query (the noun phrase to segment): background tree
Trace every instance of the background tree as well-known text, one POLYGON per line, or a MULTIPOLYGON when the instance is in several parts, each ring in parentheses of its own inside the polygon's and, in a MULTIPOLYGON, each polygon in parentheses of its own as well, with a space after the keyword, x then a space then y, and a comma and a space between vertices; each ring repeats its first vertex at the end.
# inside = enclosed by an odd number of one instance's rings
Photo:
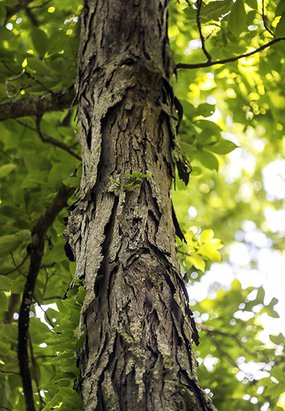
MULTIPOLYGON (((74 98, 73 86, 76 76, 76 58, 79 34, 77 19, 82 6, 79 2, 1 1, 0 6, 1 26, 1 120, 1 182, 2 236, 0 240, 1 266, 1 306, 3 322, 1 336, 1 408, 6 409, 26 409, 16 352, 18 338, 20 371, 25 383, 25 393, 34 392, 33 398, 26 395, 28 407, 42 408, 81 409, 80 400, 72 388, 78 373, 76 366, 76 350, 80 349, 84 336, 78 341, 79 310, 84 297, 80 281, 62 299, 74 275, 74 264, 66 260, 62 235, 65 213, 58 214, 68 200, 71 205, 78 197, 80 156, 75 137, 77 122, 74 109, 69 108, 74 98), (39 320, 40 307, 51 302, 57 303, 45 313, 49 328, 39 320), (56 111, 67 107, 65 112, 56 111)), ((175 56, 177 79, 172 79, 176 97, 174 117, 180 119, 182 113, 179 100, 185 108, 179 134, 180 145, 191 161, 193 171, 189 190, 177 179, 174 193, 175 207, 187 241, 177 243, 185 280, 203 282, 205 269, 209 270, 211 262, 220 262, 220 241, 215 239, 213 233, 224 241, 223 257, 226 262, 235 240, 248 241, 248 220, 255 223, 254 232, 263 233, 272 239, 268 247, 278 251, 282 246, 280 229, 273 233, 264 222, 264 214, 270 202, 271 209, 283 205, 282 195, 269 196, 260 183, 263 170, 281 155, 282 149, 284 99, 282 95, 282 71, 284 24, 284 2, 238 1, 182 2, 171 4, 169 34, 175 56), (253 166, 241 168, 239 177, 233 176, 230 160, 238 156, 240 160, 254 157, 253 166), (194 223, 190 216, 198 210, 194 223), (226 157, 237 145, 242 146, 226 157)), ((282 383, 284 372, 283 335, 271 335, 271 344, 261 342, 257 334, 263 329, 259 318, 265 313, 273 317, 278 315, 274 309, 276 299, 266 302, 263 287, 242 287, 237 278, 228 290, 218 290, 214 298, 198 301, 193 309, 200 327, 201 342, 197 352, 201 383, 213 397, 218 410, 229 409, 229 404, 240 409, 277 409, 281 405, 282 383), (241 375, 245 363, 259 364, 258 372, 241 375), (245 325, 243 314, 250 314, 245 325)), ((128 181, 121 181, 120 175, 112 177, 109 197, 116 203, 128 189, 134 202, 137 186, 152 187, 153 174, 137 175, 127 170, 121 174, 128 181)), ((154 68, 137 66, 137 78, 150 81, 149 74, 154 68)), ((252 264, 258 263, 256 245, 253 241, 250 246, 252 264)), ((181 154, 177 141, 173 155, 180 165, 181 154)), ((129 70, 135 62, 126 59, 125 70, 129 70)), ((170 87, 165 83, 165 96, 170 97, 170 87)), ((191 303, 196 298, 190 288, 191 303)), ((121 98, 120 89, 116 98, 121 98)))

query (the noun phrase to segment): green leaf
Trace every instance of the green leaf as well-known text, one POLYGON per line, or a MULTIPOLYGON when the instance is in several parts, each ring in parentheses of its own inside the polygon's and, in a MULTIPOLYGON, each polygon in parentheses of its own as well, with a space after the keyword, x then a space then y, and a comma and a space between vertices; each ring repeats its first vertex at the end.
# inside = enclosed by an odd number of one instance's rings
POLYGON ((277 25, 276 30, 276 36, 279 37, 284 37, 285 35, 285 14, 283 14, 277 25))
POLYGON ((199 167, 192 167, 192 171, 191 174, 194 178, 194 176, 198 176, 202 174, 203 173, 201 168, 199 167))
POLYGON ((208 130, 212 135, 216 135, 216 136, 220 135, 221 130, 222 130, 220 126, 212 121, 208 120, 201 119, 194 122, 193 124, 203 130, 208 130))
POLYGON ((252 9, 257 10, 258 4, 257 5, 257 0, 246 0, 247 5, 251 7, 252 9))
POLYGON ((213 170, 218 170, 219 166, 218 160, 217 159, 213 154, 206 150, 202 149, 197 153, 197 157, 200 162, 207 168, 213 170))
POLYGON ((277 345, 284 345, 285 341, 285 340, 284 336, 280 333, 279 335, 270 335, 269 337, 272 342, 277 345))
POLYGON ((267 305, 272 308, 278 303, 278 299, 274 297, 273 297, 269 304, 267 305))
POLYGON ((268 315, 269 316, 273 318, 280 318, 279 314, 272 308, 272 307, 268 306, 264 308, 263 312, 266 312, 268 315))
POLYGON ((221 262, 221 256, 219 252, 210 244, 204 244, 199 248, 198 252, 209 259, 214 262, 221 262))
POLYGON ((31 35, 32 41, 36 50, 41 58, 44 56, 46 51, 47 51, 49 44, 49 40, 46 33, 42 30, 38 28, 33 28, 31 31, 31 35))
POLYGON ((37 58, 35 57, 28 57, 27 60, 27 66, 28 70, 29 68, 37 72, 37 74, 45 76, 50 73, 50 68, 43 62, 37 58))
POLYGON ((203 103, 199 105, 197 109, 197 115, 202 115, 204 117, 208 117, 215 113, 215 105, 209 104, 207 103, 203 103))
POLYGON ((205 20, 212 20, 210 19, 216 20, 224 14, 228 12, 229 11, 232 4, 232 0, 223 0, 219 1, 213 1, 205 5, 202 10, 201 17, 205 20))
POLYGON ((246 16, 246 14, 243 0, 236 0, 236 1, 233 6, 230 14, 228 24, 229 22, 229 30, 233 33, 235 37, 238 37, 245 28, 246 16))
POLYGON ((204 229, 200 235, 200 242, 201 244, 204 243, 211 241, 212 238, 213 240, 214 235, 214 231, 211 229, 206 229, 205 231, 204 229))
POLYGON ((285 12, 285 4, 284 0, 281 0, 278 5, 276 9, 275 15, 278 16, 282 16, 285 12))
POLYGON ((257 296, 256 298, 256 302, 263 304, 264 303, 265 291, 263 287, 260 287, 258 290, 257 296))
POLYGON ((203 271, 205 270, 205 262, 202 258, 202 257, 197 254, 192 254, 194 255, 188 256, 186 258, 186 262, 188 262, 192 264, 195 268, 200 270, 203 271))
POLYGON ((60 52, 66 48, 67 37, 62 30, 61 31, 57 31, 52 34, 50 38, 48 50, 47 50, 49 55, 55 54, 60 52))
POLYGON ((240 291, 241 289, 241 284, 239 280, 238 279, 234 279, 231 284, 232 289, 236 291, 240 291))
POLYGON ((25 229, 20 231, 15 234, 11 235, 7 235, 0 237, 0 255, 4 255, 9 253, 16 249, 21 244, 29 239, 31 235, 30 231, 25 229))
POLYGON ((6 164, 0 167, 0 178, 4 178, 8 176, 17 166, 15 164, 11 163, 10 164, 6 164))
POLYGON ((186 117, 186 118, 191 120, 195 114, 195 109, 194 105, 185 100, 181 100, 181 103, 183 107, 183 112, 186 117))
POLYGON ((236 144, 228 140, 221 140, 216 143, 217 144, 209 145, 207 146, 207 150, 209 150, 217 154, 227 154, 231 152, 238 147, 236 144))
POLYGON ((73 177, 69 177, 63 180, 63 183, 68 187, 75 188, 79 187, 80 181, 80 176, 71 176, 73 177))

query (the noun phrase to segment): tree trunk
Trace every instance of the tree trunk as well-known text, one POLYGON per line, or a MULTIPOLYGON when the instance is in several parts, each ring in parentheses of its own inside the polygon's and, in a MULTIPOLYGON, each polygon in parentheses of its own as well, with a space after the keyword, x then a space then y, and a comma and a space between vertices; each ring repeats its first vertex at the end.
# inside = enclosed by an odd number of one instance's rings
POLYGON ((214 410, 212 403, 196 382, 196 362, 192 347, 192 340, 198 337, 190 311, 187 307, 185 287, 180 277, 175 245, 175 221, 170 193, 171 182, 174 174, 171 153, 175 139, 173 95, 169 80, 172 71, 167 32, 167 0, 85 0, 82 16, 82 26, 77 94, 79 103, 78 116, 80 128, 79 135, 83 156, 82 197, 74 206, 69 221, 69 242, 77 263, 76 277, 83 281, 86 293, 81 315, 80 329, 85 336, 79 359, 81 377, 79 384, 86 411, 131 411, 214 410))

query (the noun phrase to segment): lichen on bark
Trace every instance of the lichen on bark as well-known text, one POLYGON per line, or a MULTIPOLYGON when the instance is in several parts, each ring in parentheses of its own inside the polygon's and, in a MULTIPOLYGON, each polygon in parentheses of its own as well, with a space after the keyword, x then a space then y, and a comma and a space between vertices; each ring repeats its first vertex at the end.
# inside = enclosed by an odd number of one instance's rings
POLYGON ((196 377, 196 362, 192 347, 192 339, 197 340, 197 332, 186 301, 185 287, 180 276, 175 244, 175 228, 170 190, 174 172, 172 157, 175 135, 173 119, 176 115, 172 89, 169 83, 172 67, 167 35, 168 0, 134 0, 127 3, 123 0, 85 0, 81 23, 82 27, 77 92, 78 106, 79 138, 82 148, 83 168, 80 199, 74 206, 69 220, 68 235, 77 263, 76 277, 83 280, 86 294, 81 314, 81 328, 86 330, 86 338, 80 354, 80 386, 85 410, 157 411, 215 410, 210 400, 199 386, 196 377), (116 192, 110 190, 110 181, 136 173, 152 176, 143 179, 129 191, 122 184, 116 192))

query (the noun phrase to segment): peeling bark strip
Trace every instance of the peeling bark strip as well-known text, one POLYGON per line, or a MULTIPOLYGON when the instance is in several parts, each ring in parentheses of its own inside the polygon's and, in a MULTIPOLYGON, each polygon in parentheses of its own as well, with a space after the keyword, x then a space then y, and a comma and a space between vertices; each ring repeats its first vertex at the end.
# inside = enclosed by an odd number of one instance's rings
POLYGON ((83 156, 82 199, 75 204, 69 220, 69 243, 73 250, 77 264, 76 277, 84 280, 86 295, 81 314, 81 331, 87 336, 79 358, 81 374, 80 385, 85 411, 150 411, 215 410, 210 400, 199 386, 196 377, 196 362, 192 348, 192 339, 197 339, 197 333, 187 305, 184 286, 179 274, 179 267, 175 247, 175 231, 170 193, 171 182, 174 174, 171 154, 175 134, 173 94, 168 81, 172 70, 167 35, 167 0, 86 0, 83 8, 78 91, 80 132, 79 136, 83 156))

